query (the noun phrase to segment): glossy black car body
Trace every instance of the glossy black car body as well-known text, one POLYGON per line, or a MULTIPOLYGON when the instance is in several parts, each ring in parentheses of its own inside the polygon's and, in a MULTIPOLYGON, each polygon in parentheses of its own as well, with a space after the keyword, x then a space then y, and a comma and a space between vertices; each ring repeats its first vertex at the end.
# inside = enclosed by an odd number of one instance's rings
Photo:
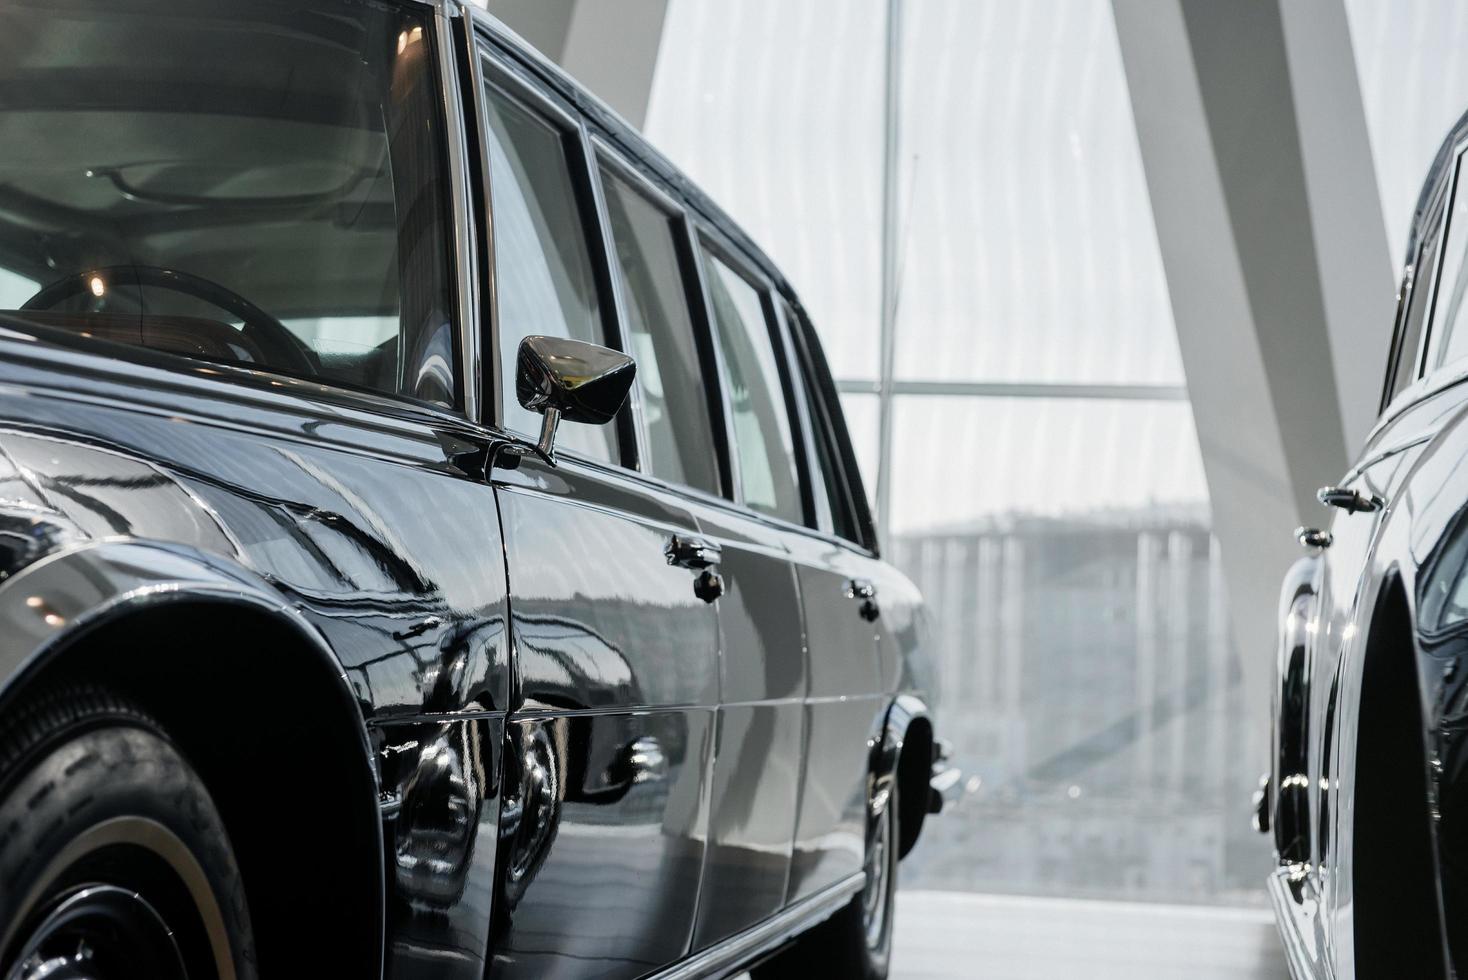
POLYGON ((1464 753, 1468 562, 1468 365, 1459 354, 1468 332, 1458 315, 1464 292, 1463 245, 1468 239, 1468 193, 1461 162, 1468 130, 1468 116, 1451 131, 1430 171, 1414 216, 1379 419, 1356 463, 1336 487, 1321 488, 1320 501, 1333 512, 1327 529, 1302 528, 1298 533, 1309 552, 1287 576, 1281 600, 1272 772, 1260 801, 1260 827, 1273 833, 1280 866, 1269 883, 1294 973, 1298 978, 1447 977, 1468 971, 1468 770, 1464 753))
MULTIPOLYGON (((146 702, 207 781, 237 850, 257 930, 262 975, 609 976, 720 974, 757 958, 827 917, 860 891, 873 822, 897 789, 904 854, 929 810, 934 745, 921 599, 906 579, 879 559, 848 437, 818 343, 789 285, 748 238, 619 119, 480 11, 452 0, 418 5, 438 82, 451 234, 455 407, 357 390, 294 375, 101 342, 12 312, 0 315, 0 713, 56 679, 97 678, 146 702), (783 376, 806 519, 784 522, 740 504, 718 371, 706 373, 722 493, 697 491, 644 473, 629 411, 621 413, 622 457, 613 465, 562 453, 555 465, 524 450, 525 436, 506 430, 497 315, 482 99, 489 76, 564 124, 593 223, 606 223, 594 162, 609 162, 674 208, 690 254, 705 242, 759 285, 783 376), (693 536, 718 551, 719 595, 697 592, 697 567, 677 559, 676 540, 693 536), (827 498, 812 487, 823 440, 840 480, 827 498)), ((616 347, 626 344, 605 230, 593 252, 616 347)), ((694 304, 699 330, 711 330, 707 306, 694 304)))

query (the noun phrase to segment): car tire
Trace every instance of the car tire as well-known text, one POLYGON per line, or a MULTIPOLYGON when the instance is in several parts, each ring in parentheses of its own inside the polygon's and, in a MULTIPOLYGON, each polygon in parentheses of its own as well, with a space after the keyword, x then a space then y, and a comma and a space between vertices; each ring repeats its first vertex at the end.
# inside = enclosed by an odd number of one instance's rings
POLYGON ((864 887, 846 906, 750 972, 756 980, 777 980, 825 976, 870 980, 884 980, 888 976, 892 947, 892 935, 899 854, 900 832, 897 787, 894 780, 883 810, 873 821, 867 847, 864 887))
POLYGON ((10 980, 55 976, 186 978, 212 980, 256 980, 256 967, 250 920, 240 873, 219 814, 202 781, 156 723, 132 702, 95 687, 71 687, 48 691, 10 710, 0 729, 0 977, 10 980))

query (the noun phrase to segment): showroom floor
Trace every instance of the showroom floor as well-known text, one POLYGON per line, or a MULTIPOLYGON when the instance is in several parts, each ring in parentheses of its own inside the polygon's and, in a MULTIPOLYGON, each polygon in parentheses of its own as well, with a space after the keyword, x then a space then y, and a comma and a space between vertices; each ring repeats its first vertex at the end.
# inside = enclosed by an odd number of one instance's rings
POLYGON ((1268 910, 1181 906, 986 895, 954 892, 916 891, 898 893, 894 980, 958 980, 981 976, 988 980, 1054 980, 1123 978, 1133 980, 1289 980, 1280 942, 1268 910))

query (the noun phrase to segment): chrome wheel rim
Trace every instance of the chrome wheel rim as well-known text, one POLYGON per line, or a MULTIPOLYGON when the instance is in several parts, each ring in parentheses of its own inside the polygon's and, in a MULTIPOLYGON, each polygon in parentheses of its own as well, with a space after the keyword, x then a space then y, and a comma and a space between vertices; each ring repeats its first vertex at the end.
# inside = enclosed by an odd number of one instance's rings
POLYGON ((154 906, 135 891, 111 885, 93 884, 79 887, 58 898, 40 918, 22 946, 7 980, 108 980, 126 977, 187 978, 187 972, 173 932, 154 906))
POLYGON ((876 822, 872 839, 867 850, 865 872, 865 884, 862 895, 863 918, 867 947, 873 950, 881 948, 885 937, 891 880, 888 851, 891 845, 891 814, 885 809, 876 822))

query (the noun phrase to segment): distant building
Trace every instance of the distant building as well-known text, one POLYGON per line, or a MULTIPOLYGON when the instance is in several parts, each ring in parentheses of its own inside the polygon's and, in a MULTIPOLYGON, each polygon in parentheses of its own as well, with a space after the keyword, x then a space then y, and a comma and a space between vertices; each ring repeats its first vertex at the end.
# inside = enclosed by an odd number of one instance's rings
POLYGON ((1248 828, 1248 798, 1265 764, 1265 732, 1251 730, 1242 711, 1238 655, 1231 645, 1218 551, 1204 506, 1108 511, 1062 517, 1011 516, 895 538, 892 557, 923 590, 933 610, 942 733, 951 740, 972 789, 958 809, 930 827, 904 875, 904 884, 917 887, 1205 902, 1258 901, 1268 864, 1267 840, 1248 828))

